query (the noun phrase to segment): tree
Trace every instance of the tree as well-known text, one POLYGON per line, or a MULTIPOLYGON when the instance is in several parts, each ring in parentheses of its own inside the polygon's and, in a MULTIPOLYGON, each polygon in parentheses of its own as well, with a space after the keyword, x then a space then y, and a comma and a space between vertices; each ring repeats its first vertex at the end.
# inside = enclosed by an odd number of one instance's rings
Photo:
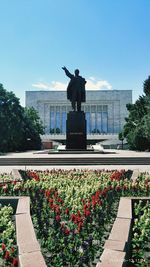
POLYGON ((34 130, 40 134, 44 134, 44 128, 37 111, 32 107, 28 108, 24 108, 25 114, 30 122, 34 128, 34 130))
POLYGON ((127 108, 129 112, 128 118, 124 119, 126 120, 126 124, 124 126, 122 133, 126 138, 130 148, 131 149, 143 151, 141 150, 150 150, 150 132, 149 134, 150 128, 150 75, 143 85, 143 88, 145 95, 140 96, 138 100, 133 104, 129 104, 128 103, 127 108))
POLYGON ((36 111, 32 109, 27 110, 23 108, 20 104, 18 99, 13 92, 9 92, 5 90, 2 84, 0 84, 0 140, 0 151, 14 151, 19 150, 17 151, 36 148, 37 146, 38 150, 41 144, 40 135, 41 134, 43 133, 42 126, 36 111), (27 138, 31 138, 32 142, 27 142, 27 138))
POLYGON ((143 86, 145 95, 150 96, 150 75, 147 80, 146 78, 145 82, 144 80, 144 85, 143 86))
POLYGON ((19 143, 20 139, 20 132, 22 127, 23 113, 23 109, 19 103, 19 99, 15 96, 13 92, 8 92, 4 89, 2 84, 0 84, 0 123, 1 127, 0 136, 0 150, 3 151, 12 151, 13 149, 17 149, 17 144, 19 143))
POLYGON ((24 140, 24 149, 40 149, 41 147, 41 141, 40 134, 44 134, 44 128, 41 121, 39 116, 36 110, 32 107, 30 108, 24 108, 24 136, 23 134, 24 140))

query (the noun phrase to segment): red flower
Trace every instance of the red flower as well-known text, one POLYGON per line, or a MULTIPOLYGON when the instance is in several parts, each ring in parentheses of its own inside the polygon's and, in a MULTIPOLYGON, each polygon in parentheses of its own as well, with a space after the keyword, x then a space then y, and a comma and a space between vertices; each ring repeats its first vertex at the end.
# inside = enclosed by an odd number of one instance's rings
POLYGON ((49 200, 50 203, 53 203, 53 199, 51 197, 49 200))
POLYGON ((77 211, 78 218, 79 217, 81 217, 81 215, 80 211, 77 211))
POLYGON ((97 200, 99 201, 97 203, 99 207, 101 204, 101 200, 97 200))
POLYGON ((48 198, 50 195, 50 190, 46 190, 45 192, 45 196, 48 198))
POLYGON ((56 199, 58 195, 58 191, 56 191, 54 196, 55 196, 56 199))
POLYGON ((55 212, 56 206, 57 208, 56 204, 50 204, 50 206, 55 212))
POLYGON ((90 211, 88 210, 86 210, 84 211, 85 217, 88 217, 90 215, 90 211))
POLYGON ((149 184, 146 184, 146 189, 148 192, 149 188, 149 184))
POLYGON ((58 202, 62 204, 63 203, 63 199, 61 197, 60 199, 59 197, 58 202))
POLYGON ((67 236, 68 235, 70 234, 70 231, 67 227, 64 232, 67 236))
POLYGON ((81 217, 80 216, 76 216, 76 223, 79 223, 81 221, 81 217))
POLYGON ((56 206, 55 211, 57 214, 60 214, 60 207, 58 206, 56 206))
POLYGON ((32 171, 29 171, 28 174, 29 176, 37 181, 41 180, 40 179, 39 176, 36 172, 32 171))
POLYGON ((13 260, 13 266, 18 266, 18 260, 19 259, 15 258, 13 260))
POLYGON ((118 191, 122 189, 121 188, 120 186, 116 186, 116 190, 118 191))
POLYGON ((88 207, 88 205, 86 203, 83 208, 85 211, 88 207))
POLYGON ((92 200, 92 205, 94 209, 96 205, 96 201, 94 200, 92 200))
POLYGON ((72 213, 71 218, 73 222, 77 219, 76 218, 75 214, 73 214, 72 213))
POLYGON ((81 222, 79 222, 77 229, 77 231, 75 232, 80 233, 82 226, 83 223, 81 222))
POLYGON ((2 245, 2 250, 5 251, 6 250, 6 246, 3 242, 2 244, 1 247, 2 245))
POLYGON ((127 190, 127 186, 125 184, 123 187, 124 190, 127 190))
POLYGON ((145 182, 147 192, 149 189, 149 179, 147 178, 145 182))
POLYGON ((11 247, 11 251, 13 254, 14 250, 14 247, 11 247))
POLYGON ((70 209, 66 208, 65 212, 68 216, 69 212, 69 210, 70 209))
POLYGON ((57 222, 61 221, 61 218, 58 214, 56 217, 56 221, 59 221, 57 222))
POLYGON ((5 260, 8 261, 10 257, 10 255, 9 251, 6 251, 5 256, 5 260))
POLYGON ((6 184, 4 184, 3 187, 4 192, 6 193, 8 188, 8 185, 6 184))
POLYGON ((110 175, 110 179, 111 181, 115 180, 119 181, 123 176, 124 174, 124 170, 120 171, 117 171, 113 172, 111 176, 110 175))

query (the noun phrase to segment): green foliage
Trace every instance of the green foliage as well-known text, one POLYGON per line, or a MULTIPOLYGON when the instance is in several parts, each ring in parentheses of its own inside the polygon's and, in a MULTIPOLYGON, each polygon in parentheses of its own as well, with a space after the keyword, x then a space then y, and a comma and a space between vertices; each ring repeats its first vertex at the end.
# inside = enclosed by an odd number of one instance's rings
POLYGON ((145 132, 144 125, 139 125, 132 131, 130 131, 127 137, 128 137, 128 141, 130 145, 130 148, 134 150, 138 150, 141 151, 145 150, 150 149, 150 140, 146 137, 145 132))
POLYGON ((39 116, 36 110, 32 107, 33 108, 25 108, 24 111, 24 120, 25 124, 24 131, 25 149, 40 149, 41 147, 41 143, 40 134, 44 134, 44 128, 41 121, 40 120, 39 116))
POLYGON ((128 104, 127 107, 129 114, 128 118, 125 119, 126 123, 122 132, 122 134, 127 140, 130 149, 142 151, 146 150, 150 150, 150 75, 147 80, 144 83, 143 87, 145 95, 140 96, 138 100, 133 104, 128 104))
POLYGON ((4 205, 3 207, 0 203, 0 266, 9 266, 7 267, 15 266, 17 267, 18 265, 18 259, 16 258, 18 249, 16 243, 16 237, 15 224, 13 220, 13 215, 14 211, 12 207, 10 205, 6 206, 4 205))
POLYGON ((95 128, 95 129, 92 130, 92 133, 95 134, 100 134, 101 133, 100 130, 95 128))
POLYGON ((119 140, 123 141, 124 139, 123 131, 122 133, 121 131, 118 135, 119 140))
POLYGON ((61 129, 57 127, 58 128, 50 128, 50 134, 61 134, 61 129))
POLYGON ((134 212, 135 216, 134 217, 134 221, 132 231, 133 231, 132 236, 132 257, 134 264, 135 267, 146 267, 148 262, 149 247, 150 233, 150 226, 149 228, 150 222, 150 201, 148 200, 145 202, 141 200, 139 202, 135 202, 134 205, 134 212))
POLYGON ((28 109, 24 108, 20 105, 19 100, 13 92, 9 92, 5 90, 2 84, 0 84, 0 127, 1 125, 0 132, 0 152, 17 151, 21 151, 29 149, 40 149, 41 143, 40 134, 43 134, 43 127, 41 123, 38 115, 36 111, 32 108, 28 109))
POLYGON ((148 79, 145 80, 144 85, 144 93, 148 96, 150 96, 150 77, 149 75, 148 79))

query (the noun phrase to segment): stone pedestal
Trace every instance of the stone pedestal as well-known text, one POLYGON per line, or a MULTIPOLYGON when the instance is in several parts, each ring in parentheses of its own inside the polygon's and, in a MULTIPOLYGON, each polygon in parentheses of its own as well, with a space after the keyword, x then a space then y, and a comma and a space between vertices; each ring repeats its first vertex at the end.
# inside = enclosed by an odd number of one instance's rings
POLYGON ((69 150, 86 150, 87 147, 86 142, 86 123, 85 114, 83 111, 79 112, 72 111, 67 114, 66 130, 67 134, 66 145, 66 149, 69 150))

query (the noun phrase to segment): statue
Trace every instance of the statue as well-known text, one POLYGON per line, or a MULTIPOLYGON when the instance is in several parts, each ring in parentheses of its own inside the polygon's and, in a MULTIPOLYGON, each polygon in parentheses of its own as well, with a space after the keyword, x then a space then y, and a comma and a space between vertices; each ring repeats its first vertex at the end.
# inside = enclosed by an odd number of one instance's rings
POLYGON ((71 102, 73 111, 76 111, 76 108, 80 113, 81 109, 81 102, 85 102, 85 97, 86 99, 85 92, 85 87, 86 81, 83 77, 79 76, 79 71, 77 68, 75 71, 75 75, 71 74, 66 67, 62 67, 62 68, 65 72, 66 75, 71 79, 68 85, 67 90, 67 100, 68 98, 71 102), (77 106, 76 104, 77 102, 77 106))

